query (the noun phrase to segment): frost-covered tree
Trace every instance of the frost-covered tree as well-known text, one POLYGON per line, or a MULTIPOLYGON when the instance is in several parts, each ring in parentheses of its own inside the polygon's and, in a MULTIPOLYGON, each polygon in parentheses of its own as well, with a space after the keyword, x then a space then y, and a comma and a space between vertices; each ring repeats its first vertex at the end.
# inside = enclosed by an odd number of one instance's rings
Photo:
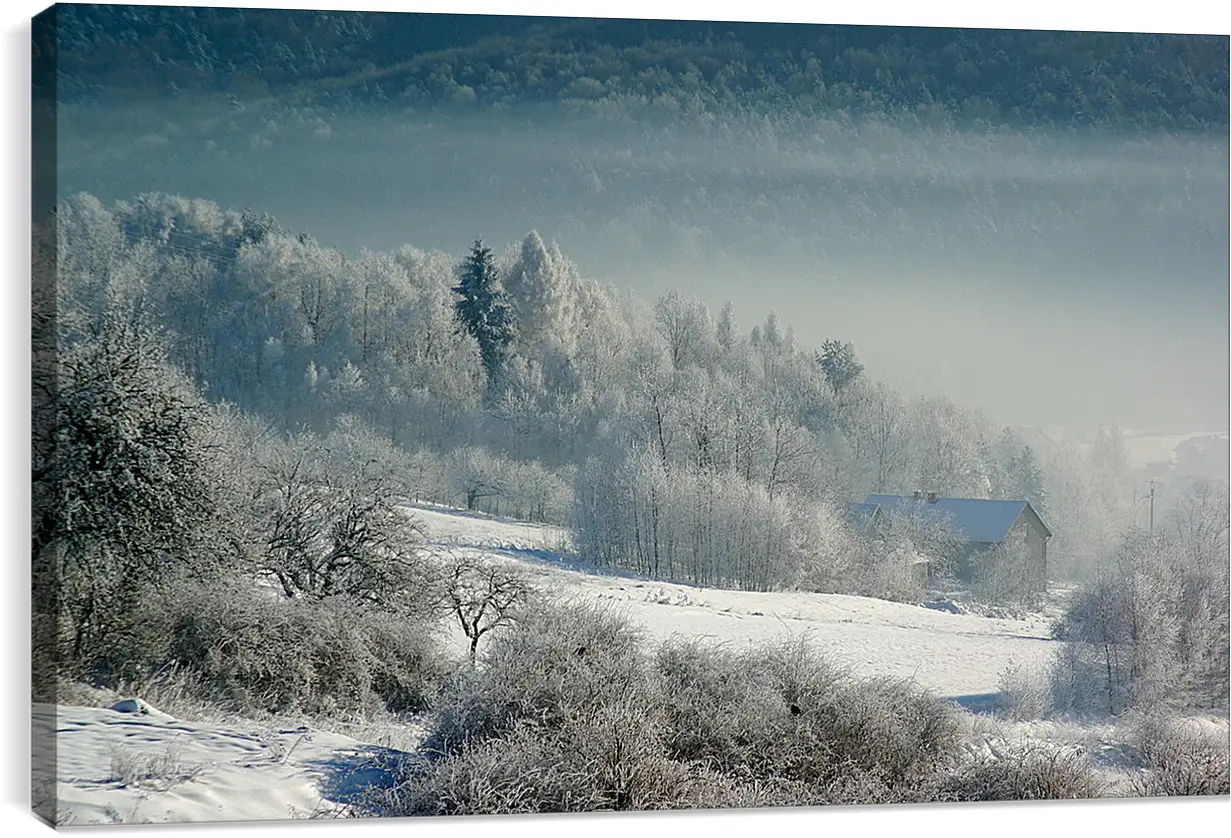
POLYGON ((1195 555, 1216 556, 1227 551, 1228 537, 1231 532, 1231 507, 1228 502, 1228 487, 1226 482, 1198 478, 1181 492, 1168 517, 1170 526, 1184 549, 1195 555))
POLYGON ((310 434, 298 434, 259 453, 261 475, 252 504, 254 537, 261 546, 256 570, 275 581, 279 591, 287 597, 317 599, 343 597, 388 608, 421 612, 430 598, 430 573, 420 553, 421 530, 399 503, 404 493, 386 461, 363 455, 362 441, 320 440, 310 434))
POLYGON ((752 331, 750 341, 753 346, 768 354, 772 355, 781 351, 784 345, 784 338, 780 330, 778 315, 772 310, 767 316, 763 324, 754 327, 752 331))
POLYGON ((910 429, 905 407, 900 396, 882 383, 878 382, 872 386, 864 388, 854 402, 848 424, 851 436, 856 442, 855 449, 862 453, 858 469, 867 488, 877 492, 905 491, 909 466, 910 429))
POLYGON ((825 340, 815 358, 824 373, 827 382, 837 396, 841 396, 844 391, 859 378, 864 368, 858 361, 853 343, 834 340, 825 340))
POLYGON ((1054 633, 1066 646, 1053 665, 1053 693, 1061 709, 1094 710, 1116 714, 1132 707, 1145 710, 1225 709, 1228 703, 1228 668, 1231 650, 1228 632, 1228 609, 1231 602, 1226 544, 1207 549, 1188 541, 1188 533, 1169 530, 1151 535, 1130 535, 1100 571, 1077 591, 1054 633))
POLYGON ((471 510, 475 509, 479 501, 485 498, 500 497, 504 490, 506 479, 504 463, 490 452, 478 447, 470 446, 453 450, 447 458, 447 469, 454 499, 464 501, 466 509, 471 510))
POLYGON ((112 281, 121 270, 127 255, 128 246, 120 221, 92 195, 77 193, 64 200, 57 209, 54 230, 57 238, 55 264, 56 280, 61 295, 60 306, 98 313, 106 307, 108 291, 112 281))
POLYGON ((708 345, 713 329, 708 310, 699 300, 687 300, 674 290, 656 300, 654 307, 654 325, 657 333, 666 344, 668 356, 673 369, 679 370, 691 364, 704 362, 708 345))
POLYGON ((509 345, 514 339, 514 327, 512 315, 491 250, 483 245, 481 238, 475 241, 470 252, 458 268, 458 284, 452 289, 457 296, 455 308, 459 322, 478 343, 489 382, 495 379, 497 370, 504 359, 509 345))
POLYGON ((1007 463, 1008 493, 1012 498, 1028 500, 1041 516, 1045 516, 1047 508, 1047 496, 1042 469, 1035 456, 1033 449, 1028 445, 1023 447, 1007 463))
POLYGON ((620 361, 630 342, 630 327, 626 320, 621 318, 613 298, 614 292, 593 281, 583 280, 577 284, 578 297, 577 318, 578 334, 584 337, 579 340, 573 360, 582 390, 591 401, 615 387, 620 371, 620 361))
POLYGON ((909 411, 912 434, 911 461, 914 465, 914 490, 961 497, 987 497, 987 480, 978 444, 980 435, 975 418, 972 414, 945 398, 919 398, 909 411))
POLYGON ((722 351, 730 351, 735 345, 739 339, 737 323, 735 323, 734 308, 731 302, 727 301, 721 309, 717 323, 715 336, 717 344, 722 351))
POLYGON ((165 343, 134 320, 131 312, 112 311, 86 333, 62 335, 56 381, 43 383, 53 388, 38 404, 47 412, 34 420, 53 429, 50 435, 36 437, 33 462, 34 517, 32 539, 36 578, 54 579, 53 587, 35 586, 55 600, 36 604, 36 612, 58 611, 66 632, 61 652, 71 661, 86 663, 92 655, 103 654, 114 632, 121 630, 140 594, 185 571, 206 572, 217 556, 209 547, 215 495, 211 460, 205 444, 210 418, 204 402, 185 377, 168 364, 165 343))
POLYGON ((390 254, 373 252, 365 250, 350 268, 351 283, 346 296, 348 326, 352 342, 357 346, 357 357, 352 359, 363 366, 394 348, 397 339, 398 325, 411 301, 412 293, 411 281, 406 269, 390 254))
POLYGON ((543 342, 551 342, 571 352, 575 341, 575 291, 569 265, 557 248, 549 249, 536 231, 531 231, 522 242, 518 258, 509 271, 504 283, 514 320, 517 340, 523 351, 537 355, 543 342))

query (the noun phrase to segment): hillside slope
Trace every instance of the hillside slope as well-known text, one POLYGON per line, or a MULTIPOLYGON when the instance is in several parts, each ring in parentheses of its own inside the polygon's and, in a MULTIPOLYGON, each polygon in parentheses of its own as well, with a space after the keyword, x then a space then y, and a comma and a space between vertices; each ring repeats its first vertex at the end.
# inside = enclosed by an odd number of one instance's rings
POLYGON ((419 506, 412 511, 423 522, 432 546, 439 552, 471 554, 516 563, 540 586, 562 597, 576 597, 604 603, 626 614, 655 638, 682 635, 738 644, 803 636, 838 661, 864 674, 913 678, 921 685, 943 696, 960 697, 996 692, 999 673, 1012 661, 1024 664, 1043 664, 1054 647, 1045 618, 999 619, 937 611, 914 605, 862 597, 794 592, 762 592, 717 590, 643 579, 591 567, 567 557, 568 535, 562 529, 473 515, 439 507, 419 506))

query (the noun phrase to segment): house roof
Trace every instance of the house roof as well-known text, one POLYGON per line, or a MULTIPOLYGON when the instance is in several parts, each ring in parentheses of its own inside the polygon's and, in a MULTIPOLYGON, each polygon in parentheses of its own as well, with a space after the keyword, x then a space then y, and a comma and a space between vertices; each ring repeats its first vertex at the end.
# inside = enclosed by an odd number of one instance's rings
MULTIPOLYGON (((972 542, 987 543, 997 543, 1003 540, 1020 517, 1025 514, 1033 518, 1049 537, 1052 533, 1028 501, 961 498, 939 498, 934 502, 896 495, 872 494, 861 507, 870 506, 890 510, 909 504, 917 504, 921 509, 945 516, 956 534, 972 542)), ((875 513, 866 513, 869 518, 875 513)))
POLYGON ((865 530, 869 527, 874 517, 880 508, 878 504, 869 502, 859 503, 851 504, 848 510, 848 516, 852 525, 858 529, 865 530))

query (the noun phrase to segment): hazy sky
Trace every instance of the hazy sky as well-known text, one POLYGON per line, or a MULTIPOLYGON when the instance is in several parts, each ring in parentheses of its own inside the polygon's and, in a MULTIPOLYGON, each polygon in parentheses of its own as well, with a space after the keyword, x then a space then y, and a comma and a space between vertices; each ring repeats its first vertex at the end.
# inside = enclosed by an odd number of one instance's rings
POLYGON ((204 131, 208 105, 164 100, 69 113, 62 125, 61 190, 88 190, 107 200, 161 190, 270 211, 285 224, 349 251, 409 245, 460 253, 476 235, 497 246, 517 242, 530 228, 559 243, 584 274, 654 296, 674 287, 717 308, 730 298, 746 330, 774 309, 806 345, 831 337, 854 341, 869 370, 912 392, 943 392, 1004 422, 1081 429, 1104 422, 1150 431, 1222 430, 1228 426, 1228 138, 1215 136, 1086 137, 1006 130, 983 135, 818 124, 771 140, 742 135, 720 140, 683 130, 614 129, 521 113, 475 118, 348 116, 320 124, 204 131))

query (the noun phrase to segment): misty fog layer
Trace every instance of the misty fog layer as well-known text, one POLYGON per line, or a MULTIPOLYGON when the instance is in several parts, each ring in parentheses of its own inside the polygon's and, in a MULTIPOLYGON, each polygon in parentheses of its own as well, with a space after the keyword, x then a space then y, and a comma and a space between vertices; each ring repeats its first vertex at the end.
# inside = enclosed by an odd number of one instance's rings
POLYGON ((410 245, 457 254, 479 235, 499 249, 534 229, 563 246, 585 274, 653 297, 673 287, 716 308, 730 298, 746 330, 773 308, 808 345, 832 336, 854 341, 863 357, 906 391, 940 393, 986 410, 999 421, 1049 428, 1084 428, 1103 422, 1152 431, 1220 430, 1226 425, 1228 396, 1228 151, 1226 137, 1189 134, 1119 135, 1107 132, 997 128, 975 131, 866 118, 803 122, 787 128, 747 121, 674 128, 618 120, 578 119, 547 106, 480 115, 344 113, 302 115, 188 97, 61 108, 59 192, 89 191, 108 202, 155 190, 204 197, 223 205, 271 212, 284 224, 354 252, 410 245))

